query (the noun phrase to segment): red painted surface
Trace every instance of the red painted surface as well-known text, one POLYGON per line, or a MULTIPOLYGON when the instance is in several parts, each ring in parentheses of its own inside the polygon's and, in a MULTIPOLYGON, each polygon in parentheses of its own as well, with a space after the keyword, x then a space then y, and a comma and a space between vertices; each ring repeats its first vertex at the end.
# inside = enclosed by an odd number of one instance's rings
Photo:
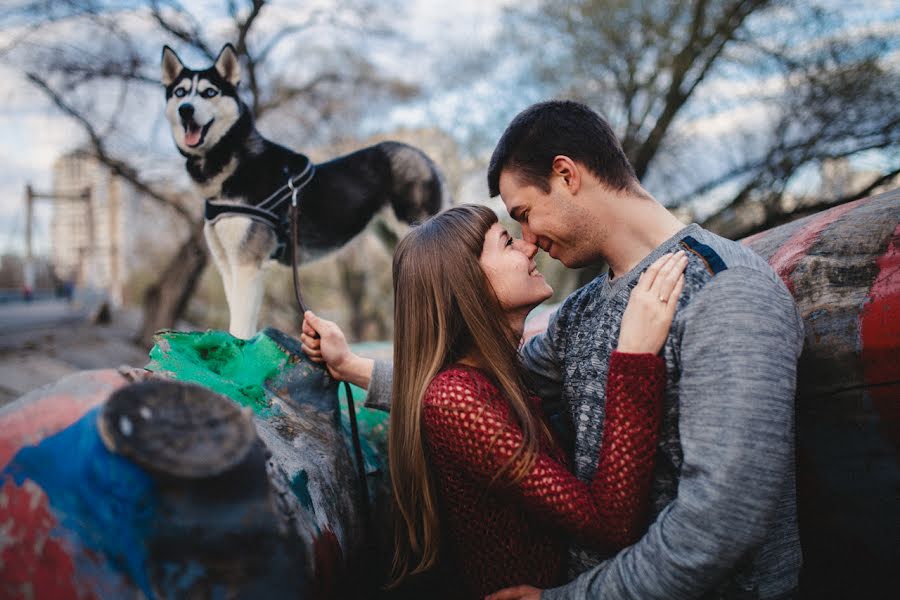
POLYGON ((322 599, 333 598, 340 583, 338 579, 339 575, 339 566, 343 564, 342 550, 338 539, 331 529, 326 527, 313 541, 313 548, 315 565, 314 596, 317 600, 322 599))
MULTIPOLYGON (((854 202, 848 203, 827 211, 814 218, 783 244, 769 259, 769 263, 778 274, 793 295, 794 291, 793 283, 791 276, 796 267, 808 253, 811 247, 815 244, 823 230, 838 219, 847 213, 867 202, 870 199, 863 199, 854 202)), ((748 238, 744 243, 748 242, 755 238, 748 238)))
POLYGON ((42 439, 58 432, 75 422, 89 410, 106 399, 111 392, 129 382, 114 369, 79 372, 61 380, 48 390, 42 389, 32 393, 38 396, 28 402, 29 393, 18 406, 0 417, 0 469, 4 468, 21 447, 38 444, 42 439))
POLYGON ((751 245, 753 242, 769 233, 769 230, 765 230, 752 235, 741 239, 740 242, 745 245, 751 245))
POLYGON ((882 418, 882 425, 887 428, 888 436, 898 451, 898 462, 900 462, 900 398, 897 393, 900 388, 900 225, 898 225, 890 240, 886 251, 877 261, 879 271, 860 313, 861 354, 867 391, 875 408, 882 418))
POLYGON ((75 571, 72 559, 63 541, 53 535, 58 522, 49 509, 47 496, 42 489, 30 480, 25 480, 22 486, 18 486, 11 478, 7 478, 0 494, 4 501, 0 505, 0 566, 0 598, 27 598, 63 600, 93 598, 92 594, 79 589, 74 580, 75 571))

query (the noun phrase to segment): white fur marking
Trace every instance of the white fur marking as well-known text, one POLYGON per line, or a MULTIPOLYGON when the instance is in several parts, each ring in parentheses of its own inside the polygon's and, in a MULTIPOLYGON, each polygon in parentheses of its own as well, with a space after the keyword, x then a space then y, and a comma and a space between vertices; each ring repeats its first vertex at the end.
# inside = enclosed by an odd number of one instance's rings
POLYGON ((238 165, 238 161, 236 157, 232 157, 231 159, 219 173, 202 183, 194 183, 204 198, 216 197, 221 189, 222 184, 234 173, 238 165))

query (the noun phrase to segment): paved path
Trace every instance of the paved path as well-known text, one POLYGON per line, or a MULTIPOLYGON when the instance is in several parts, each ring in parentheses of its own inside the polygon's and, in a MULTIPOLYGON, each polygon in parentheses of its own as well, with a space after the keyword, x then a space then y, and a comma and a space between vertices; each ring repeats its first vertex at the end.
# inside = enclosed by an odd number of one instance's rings
POLYGON ((85 309, 77 305, 68 303, 65 300, 38 300, 31 302, 17 302, 0 304, 0 339, 6 338, 11 334, 35 329, 69 325, 84 319, 87 313, 85 309))
POLYGON ((140 348, 131 342, 138 328, 140 313, 134 310, 115 313, 109 325, 94 325, 87 318, 87 311, 59 301, 39 301, 31 303, 0 305, 0 407, 29 391, 55 381, 68 374, 77 370, 117 367, 123 364, 140 367, 148 362, 147 349, 140 348))

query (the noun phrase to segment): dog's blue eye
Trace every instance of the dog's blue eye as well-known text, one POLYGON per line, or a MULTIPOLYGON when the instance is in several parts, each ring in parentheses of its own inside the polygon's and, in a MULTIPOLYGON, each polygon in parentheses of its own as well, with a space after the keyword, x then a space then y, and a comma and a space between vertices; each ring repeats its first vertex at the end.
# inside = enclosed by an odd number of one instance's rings
POLYGON ((174 95, 177 97, 182 97, 186 95, 186 90, 183 88, 179 88, 174 91, 174 95))
POLYGON ((204 90, 201 94, 202 97, 207 98, 211 98, 217 95, 218 92, 214 89, 211 88, 204 90))

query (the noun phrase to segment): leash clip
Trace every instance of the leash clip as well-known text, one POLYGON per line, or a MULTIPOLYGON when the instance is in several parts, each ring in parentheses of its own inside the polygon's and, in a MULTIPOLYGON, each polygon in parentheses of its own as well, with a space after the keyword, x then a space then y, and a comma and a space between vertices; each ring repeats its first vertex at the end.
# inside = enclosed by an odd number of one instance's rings
POLYGON ((291 200, 292 206, 296 208, 298 200, 298 194, 301 189, 294 186, 293 180, 289 175, 288 180, 288 186, 290 190, 292 190, 291 200))

